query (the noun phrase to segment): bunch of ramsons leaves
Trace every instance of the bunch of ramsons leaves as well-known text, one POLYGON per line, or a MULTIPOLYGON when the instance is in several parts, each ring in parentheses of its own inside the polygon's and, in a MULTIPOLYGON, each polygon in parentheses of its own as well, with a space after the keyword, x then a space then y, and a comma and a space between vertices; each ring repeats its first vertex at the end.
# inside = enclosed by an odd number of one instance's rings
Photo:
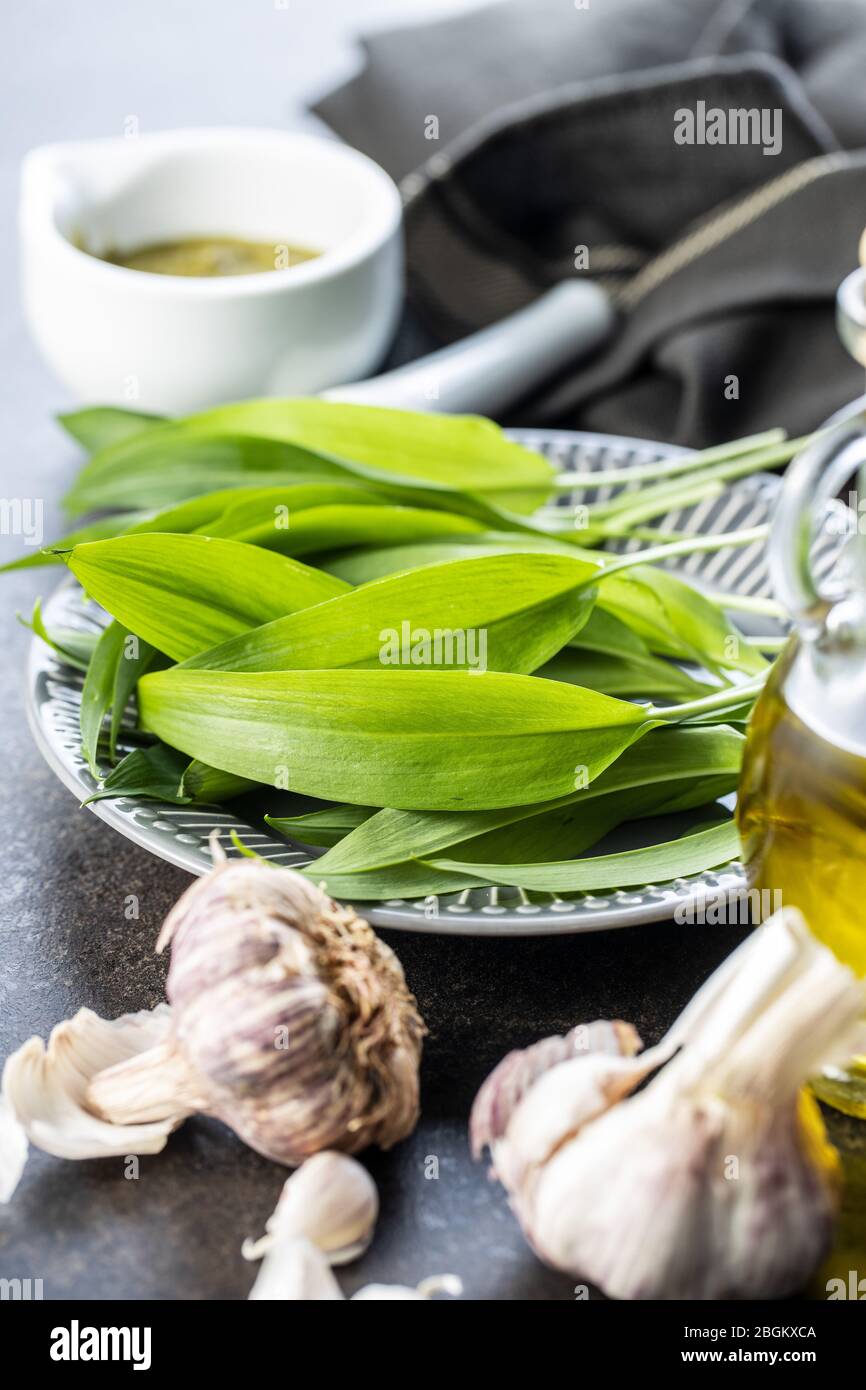
POLYGON ((664 535, 651 522, 672 510, 718 494, 730 479, 781 465, 803 444, 775 431, 710 450, 602 473, 562 473, 488 421, 303 400, 268 400, 223 407, 173 422, 106 407, 67 415, 62 424, 91 454, 65 501, 71 516, 100 515, 11 567, 64 563, 111 618, 100 636, 47 629, 37 605, 31 625, 68 662, 84 670, 81 740, 101 796, 212 804, 271 787, 298 794, 300 813, 265 817, 285 837, 326 852, 306 871, 334 895, 363 901, 436 894, 489 884, 553 893, 611 890, 703 871, 737 855, 737 833, 716 801, 736 788, 747 712, 769 669, 765 648, 742 636, 727 615, 736 600, 702 593, 665 565, 676 556, 763 539, 762 528, 716 536, 664 535), (586 853, 619 824, 703 807, 698 829, 667 842, 599 856, 586 853), (399 657, 382 655, 388 633, 409 635, 399 657), (586 488, 591 500, 573 509, 559 493, 586 488), (475 647, 460 635, 483 634, 483 670, 475 647), (118 758, 121 728, 132 751, 118 758), (129 729, 132 696, 138 724, 129 729))

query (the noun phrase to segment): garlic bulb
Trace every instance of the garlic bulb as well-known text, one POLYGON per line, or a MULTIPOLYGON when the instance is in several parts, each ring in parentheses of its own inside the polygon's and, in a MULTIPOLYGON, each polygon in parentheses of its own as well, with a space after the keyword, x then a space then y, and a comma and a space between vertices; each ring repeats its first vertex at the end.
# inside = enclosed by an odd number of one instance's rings
POLYGON ((55 1156, 77 1159, 160 1152, 170 1133, 183 1118, 183 1112, 167 1109, 151 1123, 115 1126, 94 1115, 85 1102, 88 1083, 99 1071, 159 1046, 170 1030, 170 1012, 166 1004, 153 1010, 124 1015, 115 1020, 105 1020, 86 1008, 53 1029, 46 1047, 40 1037, 31 1038, 6 1060, 2 1082, 3 1099, 0 1108, 0 1169, 4 1174, 4 1201, 10 1198, 23 1169, 28 1141, 55 1156))
POLYGON ((599 1091, 611 1095, 609 1081, 598 1087, 599 1053, 589 1053, 554 1063, 528 1084, 500 1124, 490 1124, 492 1076, 481 1090, 473 1126, 492 1149, 496 1171, 530 1242, 545 1261, 617 1298, 718 1299, 782 1297, 799 1289, 831 1241, 838 1196, 838 1159, 826 1138, 817 1104, 800 1088, 822 1066, 849 1056, 863 1035, 864 985, 810 934, 800 914, 787 908, 753 933, 698 993, 661 1044, 638 1059, 602 1059, 615 1066, 615 1087, 624 1097, 648 1071, 678 1051, 640 1093, 598 1105, 599 1091))
POLYGON ((156 948, 173 947, 166 992, 172 1005, 172 1035, 162 1047, 96 1076, 86 1095, 90 1108, 114 1124, 136 1123, 179 1111, 211 1113, 232 1127, 246 1143, 269 1158, 295 1167, 318 1150, 332 1148, 352 1153, 374 1143, 387 1149, 413 1129, 418 1115, 418 1071, 424 1027, 396 956, 351 909, 339 906, 301 875, 253 860, 224 860, 185 893, 166 919, 156 948))

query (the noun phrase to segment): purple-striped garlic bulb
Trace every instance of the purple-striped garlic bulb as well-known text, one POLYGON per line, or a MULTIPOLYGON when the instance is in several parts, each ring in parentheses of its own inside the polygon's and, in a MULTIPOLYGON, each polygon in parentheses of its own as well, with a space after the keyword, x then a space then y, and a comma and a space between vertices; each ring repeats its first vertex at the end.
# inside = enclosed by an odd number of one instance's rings
POLYGON ((87 1090, 87 1103, 95 1113, 116 1124, 151 1122, 166 1115, 204 1113, 219 1117, 256 1151, 292 1167, 324 1148, 354 1153, 374 1144, 386 1149, 411 1132, 418 1117, 418 1071, 425 1028, 397 957, 350 908, 338 905, 300 874, 253 860, 221 859, 212 871, 187 890, 165 920, 156 950, 172 945, 167 994, 173 1010, 170 1034, 161 1044, 95 1076, 87 1090))

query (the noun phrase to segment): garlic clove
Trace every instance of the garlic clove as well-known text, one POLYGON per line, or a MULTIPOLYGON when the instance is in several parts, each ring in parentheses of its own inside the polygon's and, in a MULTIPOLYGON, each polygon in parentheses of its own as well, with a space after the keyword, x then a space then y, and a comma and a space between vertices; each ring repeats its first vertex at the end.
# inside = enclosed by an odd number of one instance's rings
POLYGON ((491 1147, 504 1133, 518 1104, 540 1076, 555 1066, 576 1056, 598 1053, 615 1057, 633 1057, 643 1046, 636 1029, 620 1021, 600 1020, 587 1025, 578 1025, 565 1036, 555 1035, 524 1049, 512 1051, 499 1063, 481 1087, 473 1105, 470 1120, 470 1137, 473 1157, 479 1158, 484 1147, 491 1147))
POLYGON ((598 1054, 574 1058, 555 1067, 541 1077, 517 1106, 503 1138, 495 1142, 492 1151, 496 1176, 507 1187, 519 1185, 531 1170, 544 1163, 564 1143, 579 1133, 634 1090, 663 1059, 652 1049, 635 1058, 617 1058, 598 1054))
POLYGON ((28 1142, 26 1133, 5 1097, 0 1094, 0 1203, 6 1204, 11 1198, 20 1180, 26 1163, 28 1152, 28 1142))
POLYGON ((343 1301, 344 1297, 323 1253, 310 1240, 300 1237, 290 1240, 278 1241, 266 1256, 249 1296, 249 1301, 343 1301))
POLYGON ((125 1015, 115 1020, 105 1020, 86 1008, 53 1029, 46 1047, 41 1038, 33 1037, 8 1058, 3 1071, 2 1091, 13 1115, 33 1144, 57 1157, 76 1159, 159 1152, 179 1120, 172 1114, 150 1124, 116 1126, 97 1117, 88 1107, 85 1096, 90 1082, 101 1070, 129 1059, 163 1041, 169 1033, 172 1012, 164 1004, 153 1010, 125 1015))
POLYGON ((377 1219, 379 1204, 376 1186, 366 1169, 354 1159, 335 1151, 323 1151, 307 1160, 285 1183, 277 1206, 266 1224, 266 1235, 255 1242, 245 1241, 242 1251, 245 1259, 259 1259, 281 1242, 288 1242, 303 1236, 318 1247, 332 1265, 344 1264, 359 1257, 370 1243, 377 1219))

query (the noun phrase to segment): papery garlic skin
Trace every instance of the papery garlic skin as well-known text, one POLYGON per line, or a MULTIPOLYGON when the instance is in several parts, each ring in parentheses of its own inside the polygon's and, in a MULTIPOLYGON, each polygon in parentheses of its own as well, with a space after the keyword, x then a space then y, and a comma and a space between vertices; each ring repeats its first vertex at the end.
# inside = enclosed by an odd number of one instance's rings
POLYGON ((611 1081, 597 1055, 558 1063, 538 1078, 513 1109, 503 1133, 491 1143, 497 1171, 530 1243, 546 1262, 621 1299, 756 1299, 784 1297, 799 1289, 830 1245, 838 1198, 838 1158, 826 1138, 818 1106, 801 1088, 807 1078, 829 1062, 846 1059, 862 1039, 865 986, 810 934, 800 914, 786 908, 754 933, 702 988, 660 1045, 635 1060, 663 1062, 675 1044, 679 1049, 642 1091, 592 1110, 594 1091, 604 1097, 611 1081))
POLYGON ((4 1148, 4 1164, 9 1161, 10 1145, 20 1153, 20 1131, 40 1149, 62 1158, 78 1159, 158 1153, 184 1114, 170 1108, 150 1123, 116 1126, 97 1116, 86 1103, 89 1081, 102 1070, 160 1046, 171 1030, 171 1012, 165 1004, 153 1010, 124 1015, 115 1020, 105 1020, 86 1008, 53 1029, 47 1047, 39 1036, 27 1040, 5 1063, 2 1082, 3 1098, 15 1125, 4 1124, 0 1138, 4 1148))
POLYGON ((93 1109, 118 1124, 146 1114, 149 1085, 161 1106, 174 1093, 178 1104, 218 1116, 263 1155, 293 1167, 323 1148, 353 1153, 373 1144, 388 1148, 411 1131, 418 1116, 418 1071, 424 1027, 396 956, 351 909, 339 906, 307 880, 292 871, 244 859, 225 861, 186 891, 166 920, 157 946, 173 945, 166 991, 173 1007, 173 1076, 167 1081, 167 1058, 156 1056, 148 1079, 148 1059, 101 1074, 87 1092, 93 1109))
POLYGON ((245 1242, 242 1253, 246 1259, 260 1259, 281 1242, 304 1238, 316 1245, 332 1265, 342 1264, 358 1258, 368 1246, 374 1231, 379 1209, 378 1194, 375 1184, 367 1171, 354 1158, 332 1151, 324 1151, 309 1158, 285 1183, 277 1206, 266 1224, 267 1235, 255 1242, 245 1242))

